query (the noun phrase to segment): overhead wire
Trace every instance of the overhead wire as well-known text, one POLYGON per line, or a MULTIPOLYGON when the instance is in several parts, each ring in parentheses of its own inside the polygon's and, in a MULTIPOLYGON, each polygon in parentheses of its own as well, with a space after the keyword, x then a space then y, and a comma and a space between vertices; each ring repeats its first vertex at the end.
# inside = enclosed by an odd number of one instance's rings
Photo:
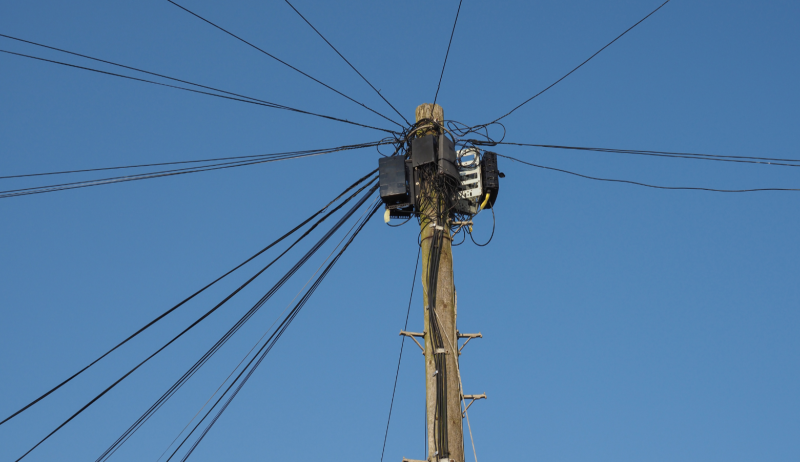
POLYGON ((324 41, 359 75, 390 107, 404 120, 407 125, 412 125, 382 94, 379 90, 375 88, 373 84, 362 75, 349 60, 348 60, 333 46, 331 42, 326 39, 308 20, 301 12, 288 0, 284 0, 324 41))
MULTIPOLYGON (((156 462, 160 461, 163 457, 197 417, 205 408, 236 372, 239 368, 255 350, 278 322, 294 302, 311 282, 324 265, 333 255, 352 231, 358 223, 358 219, 336 246, 307 281, 301 289, 256 342, 233 369, 214 392, 181 431, 160 456, 156 462)), ((183 443, 175 449, 179 450, 183 443)), ((190 433, 187 438, 192 435, 190 433)))
MULTIPOLYGON (((381 457, 381 462, 383 461, 390 423, 393 407, 393 403, 395 398, 396 388, 398 381, 400 368, 404 347, 405 336, 401 336, 401 345, 393 388, 389 411, 382 450, 381 457)), ((415 266, 414 275, 412 279, 412 284, 403 331, 407 330, 410 313, 411 304, 412 302, 416 278, 421 252, 421 247, 419 247, 415 266)))
POLYGON ((518 109, 539 96, 565 79, 607 48, 648 18, 654 14, 672 0, 666 0, 659 6, 615 38, 600 49, 584 61, 557 80, 542 90, 526 100, 505 114, 490 123, 495 123, 510 115, 518 109))
MULTIPOLYGON (((218 161, 249 160, 258 159, 275 156, 311 154, 323 151, 327 154, 328 149, 317 150, 299 151, 294 151, 270 154, 258 154, 243 156, 235 156, 182 161, 165 162, 120 166, 83 169, 60 171, 0 176, 0 179, 7 179, 54 175, 80 173, 112 170, 141 168, 159 166, 214 162, 218 161)), ((373 143, 366 143, 359 145, 351 145, 359 148, 366 147, 371 147, 373 143)), ((377 147, 386 144, 393 144, 388 141, 381 141, 373 144, 377 147)), ((346 148, 351 146, 344 146, 341 148, 346 148)))
MULTIPOLYGON (((359 206, 358 204, 330 230, 291 269, 257 302, 192 366, 143 414, 109 447, 97 458, 96 462, 106 460, 122 446, 145 423, 212 357, 236 332, 256 314, 260 309, 316 252, 346 221, 359 206)), ((348 201, 357 195, 372 182, 370 182, 350 197, 348 201)), ((293 245, 283 253, 288 252, 293 245)))
POLYGON ((524 164, 538 168, 560 172, 591 180, 629 184, 657 189, 674 190, 692 190, 729 193, 763 192, 772 191, 785 191, 798 192, 800 189, 790 188, 765 188, 743 189, 719 189, 700 187, 676 187, 655 185, 627 180, 594 177, 562 169, 535 164, 516 158, 507 155, 497 154, 498 157, 502 157, 524 164))
MULTIPOLYGON (((214 417, 209 423, 181 460, 181 462, 185 462, 191 455, 233 400, 261 363, 266 356, 285 332, 288 327, 339 259, 372 216, 378 211, 381 205, 380 203, 372 207, 366 218, 359 225, 340 252, 337 255, 328 265, 277 329, 262 347, 258 354, 253 357, 250 362, 251 363, 258 358, 238 385, 214 417)), ((239 377, 248 369, 244 368, 240 374, 239 377)), ((228 390, 237 382, 233 381, 229 387, 228 390)))
POLYGON ((114 351, 146 330, 150 327, 176 310, 221 280, 234 272, 293 234, 322 213, 329 207, 344 196, 349 191, 376 173, 377 169, 358 180, 346 189, 326 205, 289 231, 265 247, 260 250, 244 261, 180 302, 164 312, 140 328, 132 334, 98 357, 90 363, 60 383, 21 408, 4 419, 0 422, 0 426, 34 405, 74 379, 114 351))
POLYGON ((225 95, 165 83, 111 72, 43 58, 16 52, 0 49, 0 53, 7 54, 74 68, 135 81, 157 85, 199 94, 207 95, 229 100, 242 102, 276 109, 280 109, 313 116, 389 133, 398 133, 394 131, 376 127, 322 114, 316 113, 265 101, 225 95))
MULTIPOLYGON (((181 447, 185 444, 194 432, 198 429, 205 419, 211 415, 211 413, 222 400, 224 397, 231 389, 241 377, 247 369, 252 363, 258 355, 267 345, 271 341, 273 341, 277 329, 270 338, 265 343, 242 370, 234 380, 227 388, 223 393, 209 409, 205 414, 200 420, 186 436, 182 441, 175 449, 170 456, 165 462, 169 462, 172 458, 176 456, 181 447)), ((279 316, 279 319, 294 302, 297 298, 305 289, 314 277, 336 251, 356 226, 359 223, 360 219, 358 219, 351 228, 344 236, 331 253, 309 279, 303 287, 293 299, 287 306, 279 316)), ((275 323, 272 324, 267 330, 262 338, 271 331, 275 323)), ((243 359, 244 360, 248 358, 249 353, 243 359)), ((254 347, 259 345, 260 340, 254 347)), ((367 210, 371 209, 368 206, 367 210)), ((363 212, 361 218, 364 216, 363 212)), ((375 200, 372 204, 374 205, 375 200)), ((286 319, 284 317, 284 322, 286 319)), ((221 386, 225 385, 223 383, 221 386)))
POLYGON ((503 141, 489 143, 478 141, 474 142, 479 145, 507 145, 533 147, 553 149, 586 151, 650 156, 715 161, 746 163, 781 166, 800 167, 800 159, 771 158, 763 157, 728 155, 720 155, 678 152, 643 150, 619 149, 613 148, 568 146, 524 143, 507 142, 503 141))
POLYGON ((376 143, 365 143, 358 145, 343 146, 335 148, 300 151, 293 153, 287 153, 264 155, 255 159, 239 160, 214 164, 130 175, 126 175, 114 177, 57 184, 0 191, 0 199, 19 196, 51 192, 117 183, 146 179, 149 179, 209 171, 274 162, 285 160, 316 156, 330 153, 365 148, 375 146, 382 142, 376 143))
POLYGON ((253 165, 290 158, 307 157, 311 155, 295 156, 278 159, 237 161, 201 166, 167 170, 154 172, 89 180, 76 181, 74 182, 22 188, 0 191, 0 198, 12 197, 73 189, 92 186, 97 186, 137 180, 158 178, 166 176, 170 176, 208 171, 234 167, 253 165))
POLYGON ((4 34, 0 34, 1 37, 36 46, 87 59, 146 74, 178 82, 230 95, 264 103, 271 104, 266 101, 213 87, 195 83, 185 80, 168 76, 163 74, 153 72, 131 66, 129 66, 114 62, 59 48, 4 34))
MULTIPOLYGON (((98 462, 104 460, 126 441, 169 399, 248 321, 252 318, 255 314, 322 246, 335 233, 363 202, 359 201, 356 205, 341 218, 302 258, 251 308, 210 348, 146 411, 108 448, 97 458, 98 462)), ((226 302, 255 279, 308 235, 323 221, 337 211, 376 180, 373 180, 364 185, 323 217, 278 256, 250 279, 222 301, 214 310, 226 302)))
POLYGON ((403 125, 391 119, 379 112, 371 108, 323 82, 301 70, 282 60, 270 53, 248 41, 224 28, 205 18, 172 0, 166 0, 170 3, 234 38, 256 50, 321 85, 329 89, 375 114, 403 128, 403 125))
MULTIPOLYGON (((153 353, 127 372, 121 377, 97 395, 38 442, 14 462, 19 462, 45 441, 93 404, 147 362, 177 340, 187 332, 209 316, 253 281, 281 257, 287 253, 290 247, 233 292, 213 308, 207 312, 153 353)), ((324 219, 334 213, 346 203, 345 201, 325 215, 324 219)), ((365 185, 353 194, 350 198, 354 197, 370 184, 375 182, 375 179, 365 185)), ((315 252, 325 242, 319 242, 311 249, 315 252)), ((307 254, 301 260, 304 264, 311 255, 307 254)), ((295 264, 291 274, 297 271, 300 267, 295 264)), ((374 185, 370 190, 370 194, 378 187, 374 185)), ((330 231, 324 237, 326 241, 332 232, 330 231)), ((311 232, 312 229, 303 234, 306 236, 311 232)), ((346 216, 352 215, 353 209, 346 216)), ((336 223, 340 227, 342 222, 336 223)))
POLYGON ((433 103, 435 105, 437 100, 444 72, 452 42, 459 16, 462 3, 463 0, 459 0, 459 3, 453 26, 448 44, 447 49, 442 68, 433 103))

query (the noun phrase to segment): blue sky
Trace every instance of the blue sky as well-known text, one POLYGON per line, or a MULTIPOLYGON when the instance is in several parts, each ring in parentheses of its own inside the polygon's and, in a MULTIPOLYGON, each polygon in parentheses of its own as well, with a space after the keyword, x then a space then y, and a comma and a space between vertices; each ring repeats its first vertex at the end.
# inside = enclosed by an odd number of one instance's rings
MULTIPOLYGON (((800 340, 800 245, 799 192, 737 194, 659 190, 587 180, 502 160, 495 238, 489 247, 460 246, 454 252, 460 331, 483 333, 460 357, 465 391, 489 396, 469 409, 478 458, 556 461, 797 460, 800 425, 800 340)), ((61 381, 157 315, 234 266, 321 207, 353 181, 378 165, 376 150, 367 149, 298 160, 0 200, 0 372, 0 414, 3 418, 61 381)), ((505 119, 506 141, 799 159, 800 4, 792 2, 673 1, 567 79, 505 119)), ((417 227, 387 228, 378 217, 370 222, 190 460, 379 459, 416 255, 417 227)), ((377 141, 383 132, 2 55, 0 59, 0 175, 291 151, 377 141)), ((34 1, 0 4, 1 33, 308 110, 391 129, 389 123, 199 21, 167 2, 34 1)), ((472 125, 491 121, 550 84, 656 7, 660 1, 464 1, 438 100, 448 118, 472 125)), ((410 120, 418 104, 432 101, 458 2, 295 1, 295 6, 410 120)), ((85 460, 97 457, 302 255, 295 253, 65 427, 24 460, 85 460)), ((392 110, 283 2, 183 0, 192 9, 389 117, 392 110)), ((580 173, 663 185, 723 188, 800 187, 795 168, 504 146, 497 152, 580 173)), ((189 304, 27 412, 0 427, 0 459, 14 460, 75 410, 245 280, 257 267, 251 266, 189 304)), ((155 460, 332 251, 328 245, 271 302, 111 459, 155 460)), ((384 460, 423 459, 423 363, 415 345, 406 343, 384 460)), ((0 48, 107 70, 111 68, 0 38, 0 48)), ((59 177, 0 180, 2 191, 61 181, 59 177)), ((421 331, 422 303, 416 290, 408 329, 421 331)), ((492 220, 485 214, 476 218, 475 239, 489 236, 492 220)))

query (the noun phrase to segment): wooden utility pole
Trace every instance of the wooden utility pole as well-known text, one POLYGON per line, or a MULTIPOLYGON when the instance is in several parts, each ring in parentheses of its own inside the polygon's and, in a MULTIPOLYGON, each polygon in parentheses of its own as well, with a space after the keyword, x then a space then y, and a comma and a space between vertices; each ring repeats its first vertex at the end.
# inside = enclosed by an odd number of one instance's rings
MULTIPOLYGON (((461 404, 462 391, 460 385, 458 365, 458 335, 456 325, 456 298, 454 284, 449 218, 446 214, 442 217, 441 208, 435 204, 444 204, 447 198, 439 197, 435 189, 422 184, 419 189, 430 197, 421 198, 421 236, 422 273, 424 309, 424 321, 427 425, 428 431, 428 461, 438 462, 442 460, 464 462, 463 435, 461 404), (435 293, 431 293, 429 285, 435 279, 435 293), (437 271, 433 278, 430 271, 437 271)), ((422 104, 416 110, 416 121, 430 119, 443 124, 443 110, 440 105, 422 104)), ((419 131, 419 135, 432 134, 443 135, 438 127, 419 131)))

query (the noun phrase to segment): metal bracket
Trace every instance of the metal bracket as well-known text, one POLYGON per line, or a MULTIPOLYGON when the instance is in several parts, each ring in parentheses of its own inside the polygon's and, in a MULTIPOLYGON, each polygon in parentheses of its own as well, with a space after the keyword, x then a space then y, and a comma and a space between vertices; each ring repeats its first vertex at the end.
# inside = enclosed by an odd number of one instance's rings
POLYGON ((424 338, 425 334, 424 332, 422 333, 410 332, 404 331, 400 331, 399 335, 404 336, 410 337, 420 348, 424 356, 425 351, 424 347, 417 341, 415 337, 417 337, 424 338))
POLYGON ((463 226, 468 226, 470 231, 472 230, 472 226, 473 224, 472 220, 467 220, 469 221, 455 221, 451 223, 454 225, 458 225, 458 227, 454 233, 450 236, 451 242, 455 235, 460 231, 463 226))
POLYGON ((482 334, 481 333, 473 334, 463 334, 459 332, 457 334, 458 339, 459 338, 467 338, 467 340, 459 349, 459 354, 460 356, 463 349, 467 344, 471 340, 474 338, 482 338, 482 334))
POLYGON ((466 400, 470 400, 469 404, 467 404, 465 408, 462 412, 462 418, 464 418, 468 409, 476 400, 485 399, 487 398, 485 393, 484 393, 480 395, 463 395, 463 399, 466 400))

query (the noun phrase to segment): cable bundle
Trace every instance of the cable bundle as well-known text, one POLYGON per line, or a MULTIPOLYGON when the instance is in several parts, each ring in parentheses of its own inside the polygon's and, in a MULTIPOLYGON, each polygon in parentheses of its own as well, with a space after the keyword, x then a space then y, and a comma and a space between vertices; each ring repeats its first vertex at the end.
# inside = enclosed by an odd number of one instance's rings
MULTIPOLYGON (((98 461, 106 460, 112 455, 178 391, 250 318, 332 237, 377 190, 375 170, 355 182, 324 207, 286 234, 239 265, 167 311, 146 325, 64 381, 4 420, 0 424, 4 423, 28 409, 72 380, 115 350, 217 282, 237 270, 309 223, 322 214, 305 232, 277 256, 212 308, 105 389, 68 418, 16 460, 22 459, 142 366, 229 301, 304 239, 323 222, 337 212, 358 195, 363 194, 356 202, 255 304, 152 405, 114 442, 98 457, 98 461)), ((269 347, 263 346, 259 351, 263 355, 239 384, 237 392, 285 330, 353 240, 376 210, 378 206, 370 206, 344 237, 350 236, 345 245, 268 340, 269 347)), ((242 377, 243 370, 230 386, 242 377)), ((224 411, 235 392, 220 412, 224 411)), ((207 433, 216 418, 203 433, 207 433)), ((253 364, 252 358, 248 366, 253 364)))

